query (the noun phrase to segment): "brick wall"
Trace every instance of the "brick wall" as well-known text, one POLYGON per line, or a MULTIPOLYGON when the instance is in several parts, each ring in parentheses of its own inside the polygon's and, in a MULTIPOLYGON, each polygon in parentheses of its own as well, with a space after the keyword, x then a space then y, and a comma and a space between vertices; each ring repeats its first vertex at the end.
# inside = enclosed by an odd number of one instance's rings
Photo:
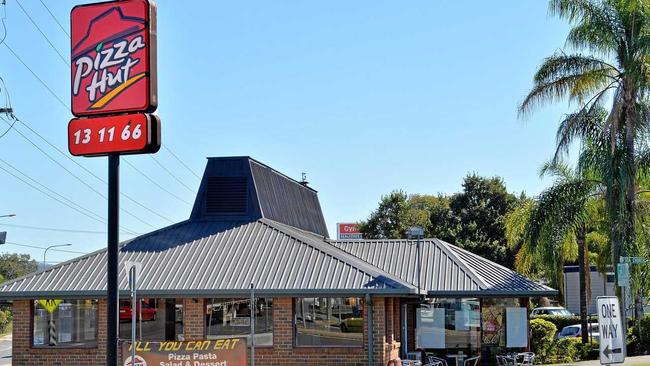
POLYGON ((106 364, 106 330, 105 326, 106 322, 106 300, 100 300, 98 304, 97 333, 97 347, 88 349, 73 348, 63 349, 31 348, 33 323, 31 315, 33 311, 33 300, 14 300, 13 305, 13 313, 14 317, 13 324, 12 365, 41 366, 61 366, 78 365, 97 366, 106 364))
MULTIPOLYGON (((368 364, 368 345, 367 318, 364 319, 363 347, 294 347, 293 328, 293 298, 274 298, 273 309, 273 347, 256 347, 256 365, 331 365, 360 366, 368 364)), ((100 300, 98 304, 98 347, 89 349, 59 348, 31 348, 32 320, 31 315, 33 311, 31 300, 15 300, 13 304, 14 314, 13 343, 13 365, 55 366, 82 365, 86 366, 105 365, 106 321, 106 300, 100 300)), ((399 350, 399 299, 373 298, 373 317, 374 359, 377 366, 386 365, 388 361, 397 357, 399 350)), ((205 303, 203 299, 188 299, 183 299, 183 319, 185 340, 203 339, 205 332, 205 303)), ((368 314, 367 304, 364 304, 364 317, 368 314)))

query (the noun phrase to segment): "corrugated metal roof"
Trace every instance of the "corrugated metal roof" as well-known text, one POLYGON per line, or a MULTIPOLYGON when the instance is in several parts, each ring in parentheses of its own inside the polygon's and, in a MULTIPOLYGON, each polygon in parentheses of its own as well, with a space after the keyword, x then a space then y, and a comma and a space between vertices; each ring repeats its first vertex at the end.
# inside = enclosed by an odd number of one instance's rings
MULTIPOLYGON (((327 243, 316 236, 267 219, 262 219, 252 222, 233 222, 189 220, 142 236, 122 245, 119 257, 120 274, 119 285, 124 292, 128 286, 124 268, 125 261, 142 262, 143 268, 139 281, 139 293, 149 296, 211 296, 247 294, 252 282, 258 294, 282 295, 318 293, 414 293, 415 289, 397 278, 327 243), (385 282, 389 288, 366 289, 366 284, 383 276, 392 280, 385 282)), ((44 296, 106 296, 106 251, 102 250, 0 285, 0 298, 26 298, 44 296)))
MULTIPOLYGON (((438 239, 423 239, 421 243, 421 286, 432 296, 492 295, 497 296, 531 296, 556 295, 557 291, 533 281, 511 270, 438 239)), ((335 246, 344 250, 413 285, 417 285, 417 257, 416 241, 410 240, 354 240, 352 241, 329 241, 335 246)))

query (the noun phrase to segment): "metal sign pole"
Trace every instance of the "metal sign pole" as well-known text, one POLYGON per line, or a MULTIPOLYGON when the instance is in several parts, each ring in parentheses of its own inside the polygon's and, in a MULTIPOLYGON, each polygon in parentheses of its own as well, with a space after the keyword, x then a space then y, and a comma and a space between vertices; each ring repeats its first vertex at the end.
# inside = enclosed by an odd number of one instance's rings
POLYGON ((118 256, 119 234, 119 163, 120 159, 118 154, 111 154, 108 158, 108 229, 107 258, 107 351, 106 355, 107 365, 113 366, 117 365, 118 329, 118 299, 119 295, 118 288, 118 256))
POLYGON ((131 293, 131 338, 132 342, 131 347, 131 364, 135 366, 136 348, 136 314, 137 308, 136 279, 136 266, 131 266, 129 273, 129 281, 131 293))
POLYGON ((255 314, 256 309, 254 293, 254 286, 252 282, 250 285, 251 291, 250 296, 250 319, 251 341, 251 366, 255 366, 255 339, 254 341, 255 333, 255 314))

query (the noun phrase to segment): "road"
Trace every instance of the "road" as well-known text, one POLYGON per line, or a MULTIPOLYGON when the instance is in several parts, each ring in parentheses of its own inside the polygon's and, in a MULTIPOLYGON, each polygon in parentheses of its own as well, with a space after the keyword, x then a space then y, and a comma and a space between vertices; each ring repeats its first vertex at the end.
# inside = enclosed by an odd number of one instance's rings
MULTIPOLYGON (((627 357, 624 363, 618 365, 627 366, 650 366, 650 356, 636 356, 634 357, 627 357)), ((552 366, 600 366, 599 360, 592 360, 590 361, 584 361, 564 364, 554 365, 552 366)))
POLYGON ((0 337, 0 366, 6 366, 12 364, 12 334, 0 337))

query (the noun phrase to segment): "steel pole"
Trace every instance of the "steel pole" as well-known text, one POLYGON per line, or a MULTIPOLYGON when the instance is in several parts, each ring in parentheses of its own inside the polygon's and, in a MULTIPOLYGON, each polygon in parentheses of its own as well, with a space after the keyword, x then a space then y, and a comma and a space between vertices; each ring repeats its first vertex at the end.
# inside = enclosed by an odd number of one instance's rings
POLYGON ((254 286, 252 282, 250 285, 251 292, 250 293, 250 321, 251 343, 251 366, 255 366, 255 338, 254 340, 255 334, 255 312, 256 308, 254 290, 254 286))
POLYGON ((108 210, 107 271, 107 345, 106 360, 107 365, 113 366, 117 365, 118 329, 118 256, 119 234, 119 165, 120 159, 118 154, 113 154, 108 156, 108 210))
POLYGON ((131 347, 131 365, 135 365, 136 349, 136 323, 137 325, 136 313, 138 309, 137 305, 136 282, 136 267, 132 266, 130 270, 129 276, 129 280, 131 291, 131 307, 132 311, 131 318, 131 338, 132 342, 131 347))

